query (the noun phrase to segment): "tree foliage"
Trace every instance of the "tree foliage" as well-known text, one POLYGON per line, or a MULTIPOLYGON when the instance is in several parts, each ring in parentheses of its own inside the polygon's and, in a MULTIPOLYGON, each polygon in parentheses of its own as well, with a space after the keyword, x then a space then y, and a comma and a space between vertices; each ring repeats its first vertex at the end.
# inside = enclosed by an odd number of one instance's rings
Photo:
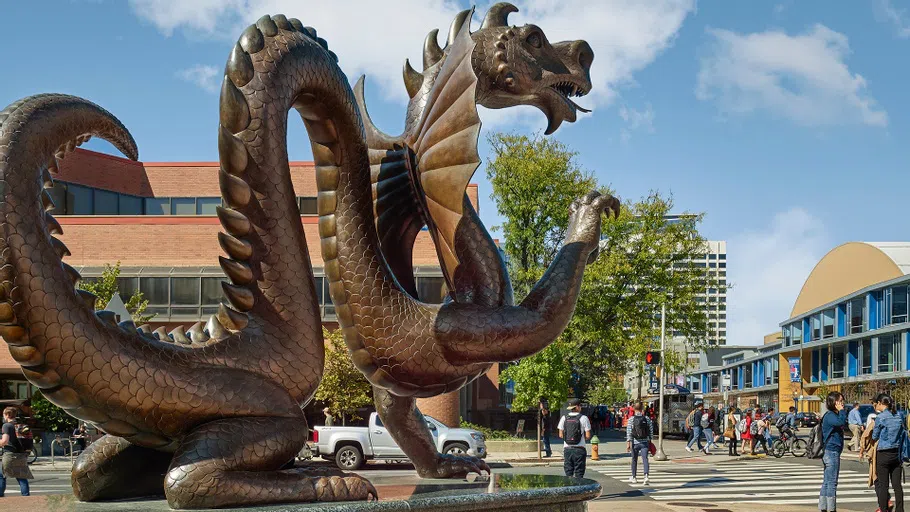
MULTIPOLYGON (((78 287, 92 293, 96 296, 95 309, 100 310, 104 308, 119 289, 117 281, 121 271, 119 262, 115 265, 106 264, 101 276, 96 279, 85 279, 79 282, 78 287)), ((143 298, 143 294, 137 290, 127 299, 120 297, 125 300, 125 305, 130 314, 133 322, 140 325, 148 322, 155 316, 144 314, 149 302, 143 298)))
POLYGON ((373 403, 372 387, 362 374, 354 365, 350 358, 340 330, 330 331, 323 326, 323 334, 326 344, 324 374, 315 395, 316 399, 325 403, 333 416, 340 416, 343 422, 346 416, 355 419, 361 419, 355 412, 360 408, 365 407, 373 403))
POLYGON ((567 363, 569 346, 564 340, 557 340, 538 353, 524 359, 518 364, 507 367, 500 375, 500 382, 514 381, 516 393, 512 403, 512 410, 525 410, 537 406, 540 397, 546 397, 551 404, 563 404, 567 398, 572 376, 571 366, 567 363))
POLYGON ((32 395, 30 402, 30 406, 33 418, 46 429, 51 432, 71 432, 78 425, 78 421, 63 410, 49 401, 42 395, 40 391, 35 391, 32 395))
MULTIPOLYGON (((660 348, 660 305, 667 305, 666 329, 668 336, 675 332, 686 338, 689 347, 699 349, 708 345, 706 313, 697 296, 710 288, 724 289, 707 271, 706 267, 692 262, 707 253, 707 243, 697 230, 703 214, 685 215, 670 223, 666 216, 674 211, 672 197, 653 192, 641 199, 624 201, 620 217, 603 219, 601 255, 586 270, 574 317, 553 350, 564 357, 534 355, 509 368, 503 376, 516 382, 516 396, 512 406, 517 409, 534 404, 542 391, 569 385, 563 375, 573 372, 586 389, 607 386, 612 377, 640 364, 646 351, 660 348)), ((575 153, 559 142, 541 137, 499 133, 488 137, 495 156, 486 169, 493 189, 492 198, 504 220, 502 227, 511 278, 516 283, 516 303, 527 293, 558 253, 567 229, 570 202, 594 189, 611 193, 575 162, 575 153)))
POLYGON ((598 404, 611 405, 617 403, 626 403, 628 396, 621 382, 616 382, 605 379, 598 379, 588 388, 585 397, 588 402, 592 404, 598 404))

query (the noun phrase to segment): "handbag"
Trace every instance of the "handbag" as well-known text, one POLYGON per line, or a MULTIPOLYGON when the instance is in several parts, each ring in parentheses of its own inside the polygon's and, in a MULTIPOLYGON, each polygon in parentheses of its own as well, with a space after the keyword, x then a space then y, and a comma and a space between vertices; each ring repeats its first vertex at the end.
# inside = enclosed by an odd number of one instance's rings
POLYGON ((649 454, 652 456, 656 455, 657 450, 656 447, 653 442, 649 441, 649 454))
POLYGON ((723 436, 725 438, 730 439, 734 438, 735 434, 733 428, 729 428, 724 431, 723 436))

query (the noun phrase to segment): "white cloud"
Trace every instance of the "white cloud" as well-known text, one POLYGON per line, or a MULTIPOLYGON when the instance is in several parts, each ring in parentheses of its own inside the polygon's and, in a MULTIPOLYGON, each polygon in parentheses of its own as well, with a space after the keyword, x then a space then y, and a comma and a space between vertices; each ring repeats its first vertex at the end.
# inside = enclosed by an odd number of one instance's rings
MULTIPOLYGON (((283 13, 315 28, 339 57, 340 63, 352 82, 361 74, 367 73, 370 87, 380 87, 386 97, 403 103, 407 100, 401 76, 402 63, 407 56, 418 69, 422 60, 422 43, 428 31, 439 27, 441 44, 456 13, 462 8, 460 3, 452 0, 398 0, 392 4, 370 0, 351 0, 343 2, 310 2, 291 0, 130 0, 134 11, 140 17, 151 22, 166 36, 181 29, 215 38, 234 40, 245 26, 266 13, 283 13)), ((509 21, 515 24, 534 23, 542 27, 551 41, 584 38, 590 43, 596 54, 591 74, 595 90, 579 102, 587 107, 607 107, 615 98, 617 88, 633 82, 634 73, 648 66, 671 44, 688 14, 694 10, 694 0, 657 0, 646 2, 631 0, 606 0, 595 2, 584 0, 529 0, 519 5, 521 11, 511 16, 509 21)), ((545 126, 542 115, 527 109, 508 109, 503 111, 483 110, 482 119, 491 125, 531 119, 534 126, 545 126)), ((474 29, 478 27, 489 4, 478 5, 474 20, 474 29)))
POLYGON ((851 72, 845 61, 850 52, 847 37, 822 25, 816 25, 805 33, 793 36, 774 30, 759 33, 739 34, 728 30, 708 29, 714 43, 709 55, 702 59, 697 83, 696 96, 701 100, 715 100, 723 113, 742 114, 765 110, 804 126, 821 126, 859 123, 872 126, 887 126, 888 115, 867 92, 867 82, 861 75, 851 72))
POLYGON ((901 38, 910 38, 910 17, 908 17, 906 9, 900 9, 895 7, 890 0, 878 0, 875 4, 875 13, 876 17, 879 21, 891 24, 894 26, 897 36, 901 38))
POLYGON ((774 216, 769 227, 760 231, 744 233, 728 241, 728 279, 735 287, 728 292, 728 344, 757 345, 762 343, 764 336, 779 329, 779 322, 789 317, 793 305, 805 281, 816 264, 831 247, 823 222, 802 208, 794 208, 774 216))
POLYGON ((623 142, 628 142, 632 135, 632 131, 642 130, 648 133, 654 133, 654 121, 655 115, 651 103, 646 103, 644 110, 638 110, 622 105, 619 109, 619 114, 622 120, 625 122, 626 126, 621 129, 621 138, 623 142))
POLYGON ((219 91, 221 78, 222 74, 219 69, 213 66, 197 64, 189 68, 178 71, 175 75, 183 80, 195 85, 210 93, 216 93, 219 91))

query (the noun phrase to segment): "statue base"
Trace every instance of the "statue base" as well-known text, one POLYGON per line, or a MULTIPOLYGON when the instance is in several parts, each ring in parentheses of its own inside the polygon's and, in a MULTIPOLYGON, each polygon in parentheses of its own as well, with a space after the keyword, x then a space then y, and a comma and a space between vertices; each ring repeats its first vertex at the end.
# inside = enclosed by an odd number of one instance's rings
MULTIPOLYGON (((380 496, 380 502, 307 503, 260 506, 229 509, 262 512, 355 512, 416 511, 462 512, 471 511, 522 512, 582 512, 587 510, 587 501, 598 496, 602 490, 600 484, 590 479, 578 479, 550 475, 495 473, 490 477, 480 477, 475 480, 438 480, 420 479, 415 476, 386 476, 372 475, 368 471, 363 474, 372 480, 380 496)), ((153 499, 89 503, 77 501, 73 495, 44 496, 28 498, 29 510, 61 512, 65 511, 86 512, 171 511, 165 499, 153 499)))

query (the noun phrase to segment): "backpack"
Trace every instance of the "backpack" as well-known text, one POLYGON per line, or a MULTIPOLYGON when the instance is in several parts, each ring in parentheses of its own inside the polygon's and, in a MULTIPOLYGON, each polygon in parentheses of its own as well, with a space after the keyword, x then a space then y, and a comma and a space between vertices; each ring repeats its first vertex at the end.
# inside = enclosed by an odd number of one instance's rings
POLYGON ((902 425, 902 430, 899 436, 899 454, 900 460, 903 465, 910 465, 910 436, 908 436, 908 432, 906 427, 902 425))
POLYGON ((781 429, 786 425, 787 421, 787 420, 786 416, 782 415, 781 415, 778 419, 775 424, 777 428, 781 429))
POLYGON ((694 415, 696 414, 697 410, 698 409, 693 409, 688 415, 686 418, 685 423, 686 428, 690 429, 693 427, 694 419, 694 415))
POLYGON ((570 415, 565 415, 564 428, 564 441, 570 445, 576 445, 580 443, 582 436, 581 415, 570 415))
POLYGON ((759 433, 759 421, 761 420, 753 420, 749 429, 750 435, 758 435, 759 433))
POLYGON ((633 420, 632 428, 631 433, 633 439, 638 440, 646 440, 650 439, 650 432, 647 425, 647 419, 643 416, 636 416, 633 420))
POLYGON ((819 459, 823 457, 824 453, 824 448, 827 441, 823 439, 822 429, 824 414, 821 421, 815 426, 812 429, 809 436, 806 457, 810 459, 819 459))
POLYGON ((710 418, 709 414, 706 413, 702 415, 701 419, 700 424, 702 428, 708 428, 710 425, 710 418))
POLYGON ((30 452, 34 447, 34 442, 33 435, 30 428, 24 424, 19 424, 16 428, 16 434, 22 452, 30 452))
POLYGON ((747 420, 744 418, 742 418, 737 425, 736 430, 740 432, 741 433, 745 432, 747 428, 747 420))

